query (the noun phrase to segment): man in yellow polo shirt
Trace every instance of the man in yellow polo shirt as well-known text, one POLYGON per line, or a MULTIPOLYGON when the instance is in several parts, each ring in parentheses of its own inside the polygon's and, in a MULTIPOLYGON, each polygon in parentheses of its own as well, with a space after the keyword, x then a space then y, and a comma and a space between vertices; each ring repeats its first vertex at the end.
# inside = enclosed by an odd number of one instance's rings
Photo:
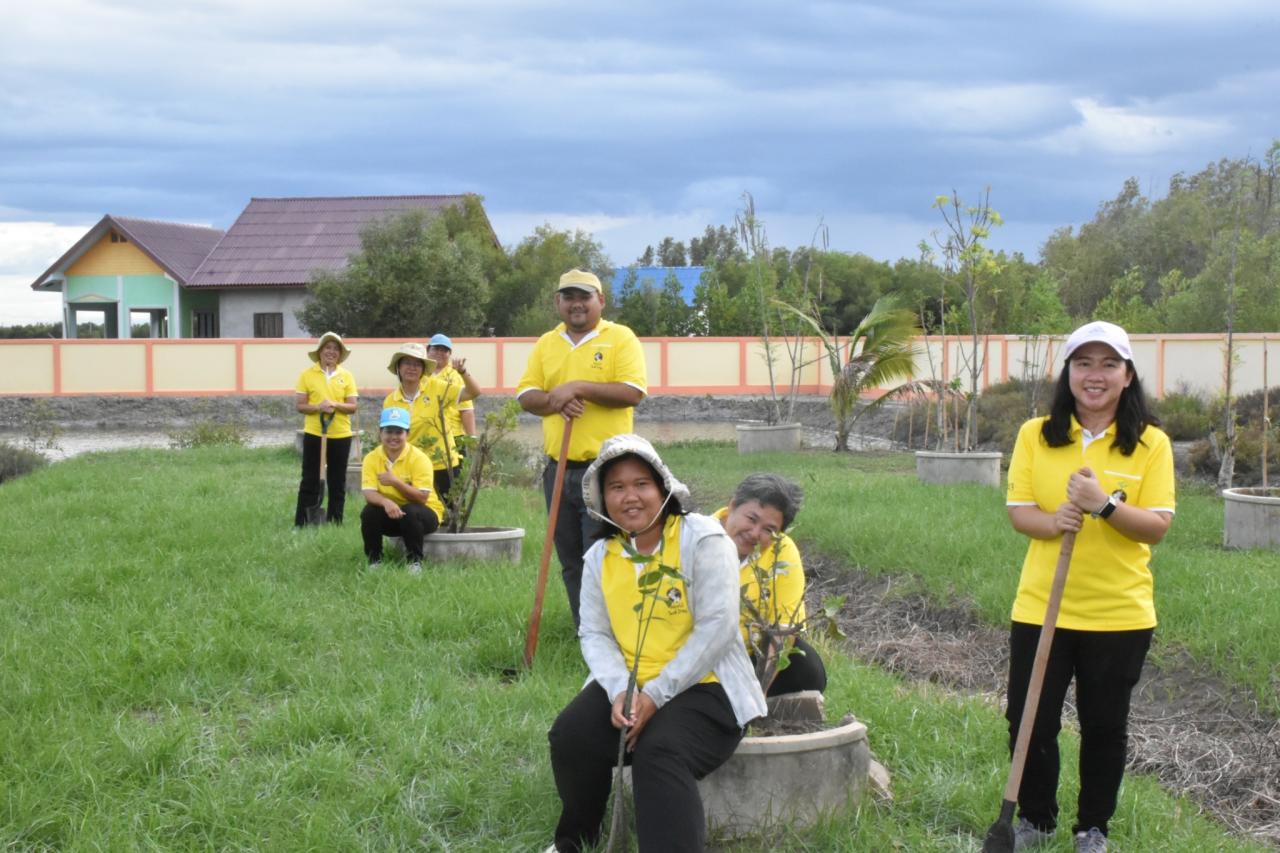
POLYGON ((599 279, 590 272, 574 269, 561 276, 555 295, 556 310, 563 322, 538 339, 516 391, 523 410, 543 417, 544 447, 549 459, 543 475, 545 499, 550 509, 556 467, 566 420, 574 420, 566 462, 566 473, 554 539, 575 626, 579 625, 579 601, 584 553, 595 538, 596 523, 587 512, 582 490, 583 475, 607 438, 632 431, 634 407, 645 397, 647 386, 645 363, 640 341, 628 327, 602 319, 606 300, 599 279))

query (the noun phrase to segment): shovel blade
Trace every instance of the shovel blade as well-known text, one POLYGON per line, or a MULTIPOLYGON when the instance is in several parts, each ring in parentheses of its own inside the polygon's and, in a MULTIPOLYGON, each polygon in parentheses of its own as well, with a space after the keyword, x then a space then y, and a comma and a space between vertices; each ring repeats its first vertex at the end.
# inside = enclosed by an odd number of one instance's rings
POLYGON ((983 853, 1013 853, 1015 839, 1012 819, 1016 803, 1009 801, 1003 801, 1000 816, 988 829, 984 840, 982 849, 983 853))
POLYGON ((325 481, 321 479, 319 489, 319 497, 314 505, 306 507, 305 512, 305 520, 307 525, 314 526, 323 525, 327 517, 323 506, 326 487, 325 481))

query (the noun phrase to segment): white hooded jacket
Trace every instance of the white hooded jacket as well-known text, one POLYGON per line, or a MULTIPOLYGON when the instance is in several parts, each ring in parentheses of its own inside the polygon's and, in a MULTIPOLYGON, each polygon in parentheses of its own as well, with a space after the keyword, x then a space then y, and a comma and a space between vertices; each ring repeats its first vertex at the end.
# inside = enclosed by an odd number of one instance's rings
MULTIPOLYGON (((691 512, 683 517, 679 543, 681 572, 685 579, 689 609, 694 619, 694 629, 671 661, 642 690, 659 707, 713 672, 726 693, 740 726, 767 714, 767 705, 748 657, 739 628, 739 562, 734 545, 716 519, 691 512)), ((626 690, 629 673, 612 628, 602 588, 602 572, 607 540, 598 540, 585 554, 580 606, 579 642, 592 676, 612 700, 626 690)), ((606 513, 599 481, 601 465, 624 454, 636 454, 656 469, 669 495, 686 504, 690 493, 672 474, 645 438, 627 433, 608 439, 584 476, 583 489, 588 510, 614 528, 606 513)))

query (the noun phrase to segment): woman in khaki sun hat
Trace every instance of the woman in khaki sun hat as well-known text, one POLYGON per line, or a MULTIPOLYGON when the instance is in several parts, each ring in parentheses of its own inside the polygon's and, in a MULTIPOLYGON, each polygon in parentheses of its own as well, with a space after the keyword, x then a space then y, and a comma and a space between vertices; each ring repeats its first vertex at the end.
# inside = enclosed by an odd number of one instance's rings
POLYGON ((383 400, 383 408, 401 408, 410 412, 412 420, 407 442, 427 453, 434 468, 434 489, 439 499, 444 502, 452 483, 452 478, 461 461, 448 426, 448 410, 461 402, 479 397, 481 390, 475 379, 466 371, 466 359, 453 359, 453 374, 461 379, 461 383, 452 382, 440 373, 427 375, 429 360, 427 349, 422 343, 410 342, 401 345, 391 358, 387 369, 399 379, 398 386, 383 400))
POLYGON ((320 338, 315 349, 307 354, 314 364, 302 372, 295 389, 295 409, 306 416, 304 424, 302 471, 295 513, 295 528, 307 524, 308 508, 318 507, 323 500, 320 486, 321 444, 326 446, 325 461, 328 502, 326 521, 341 524, 345 502, 345 485, 347 461, 353 436, 351 418, 357 407, 358 393, 353 375, 341 365, 351 352, 336 332, 325 332, 320 338))

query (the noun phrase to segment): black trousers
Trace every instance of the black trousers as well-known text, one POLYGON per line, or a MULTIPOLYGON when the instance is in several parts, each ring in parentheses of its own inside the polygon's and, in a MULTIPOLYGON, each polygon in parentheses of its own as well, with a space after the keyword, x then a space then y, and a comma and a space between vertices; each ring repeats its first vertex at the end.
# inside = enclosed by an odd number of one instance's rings
MULTIPOLYGON (((640 735, 634 751, 625 757, 631 768, 640 853, 676 853, 705 849, 706 822, 696 782, 730 758, 743 735, 725 692, 719 684, 699 684, 679 694, 656 712, 640 735)), ((554 836, 559 853, 574 853, 599 841, 610 794, 620 732, 610 722, 611 700, 593 680, 562 711, 549 731, 551 764, 563 810, 554 836)))
MULTIPOLYGON (((333 523, 342 523, 346 496, 346 469, 352 438, 331 438, 327 439, 326 481, 328 496, 326 520, 333 523)), ((295 514, 295 527, 306 525, 306 508, 319 505, 322 498, 320 486, 319 472, 321 437, 304 433, 301 475, 295 514)))
POLYGON ((439 523, 434 511, 421 504, 407 503, 402 508, 406 514, 401 519, 391 519, 383 507, 367 503, 361 513, 361 530, 365 553, 370 563, 382 559, 383 536, 399 536, 403 539, 408 559, 412 561, 421 561, 423 554, 423 540, 438 529, 439 523))
POLYGON ((770 697, 787 693, 793 693, 808 690, 825 691, 827 684, 827 676, 824 663, 816 649, 802 638, 796 637, 794 645, 798 651, 790 654, 788 666, 778 673, 766 693, 770 697))
MULTIPOLYGON (((1061 713, 1069 683, 1075 679, 1077 714, 1080 726, 1080 789, 1074 833, 1096 827, 1106 834, 1110 817, 1114 814, 1126 759, 1128 719, 1132 689, 1138 682, 1153 633, 1151 629, 1115 632, 1057 629, 1053 640, 1019 794, 1019 815, 1044 830, 1056 828, 1059 809, 1056 796, 1060 767, 1057 737, 1061 728, 1061 713)), ((1022 714, 1041 626, 1013 622, 1010 634, 1010 668, 1007 716, 1012 750, 1022 714)))
MULTIPOLYGON (((562 577, 568 598, 575 628, 580 625, 579 602, 585 552, 595 540, 601 525, 588 514, 583 494, 582 483, 586 468, 585 464, 571 463, 575 466, 566 470, 557 522, 554 534, 554 542, 558 559, 562 567, 562 577)), ((555 460, 549 460, 543 475, 544 499, 549 511, 554 488, 556 465, 555 460)))
POLYGON ((453 483, 458 477, 462 468, 459 465, 451 470, 447 469, 437 469, 433 471, 433 488, 438 499, 447 506, 447 497, 453 483))

